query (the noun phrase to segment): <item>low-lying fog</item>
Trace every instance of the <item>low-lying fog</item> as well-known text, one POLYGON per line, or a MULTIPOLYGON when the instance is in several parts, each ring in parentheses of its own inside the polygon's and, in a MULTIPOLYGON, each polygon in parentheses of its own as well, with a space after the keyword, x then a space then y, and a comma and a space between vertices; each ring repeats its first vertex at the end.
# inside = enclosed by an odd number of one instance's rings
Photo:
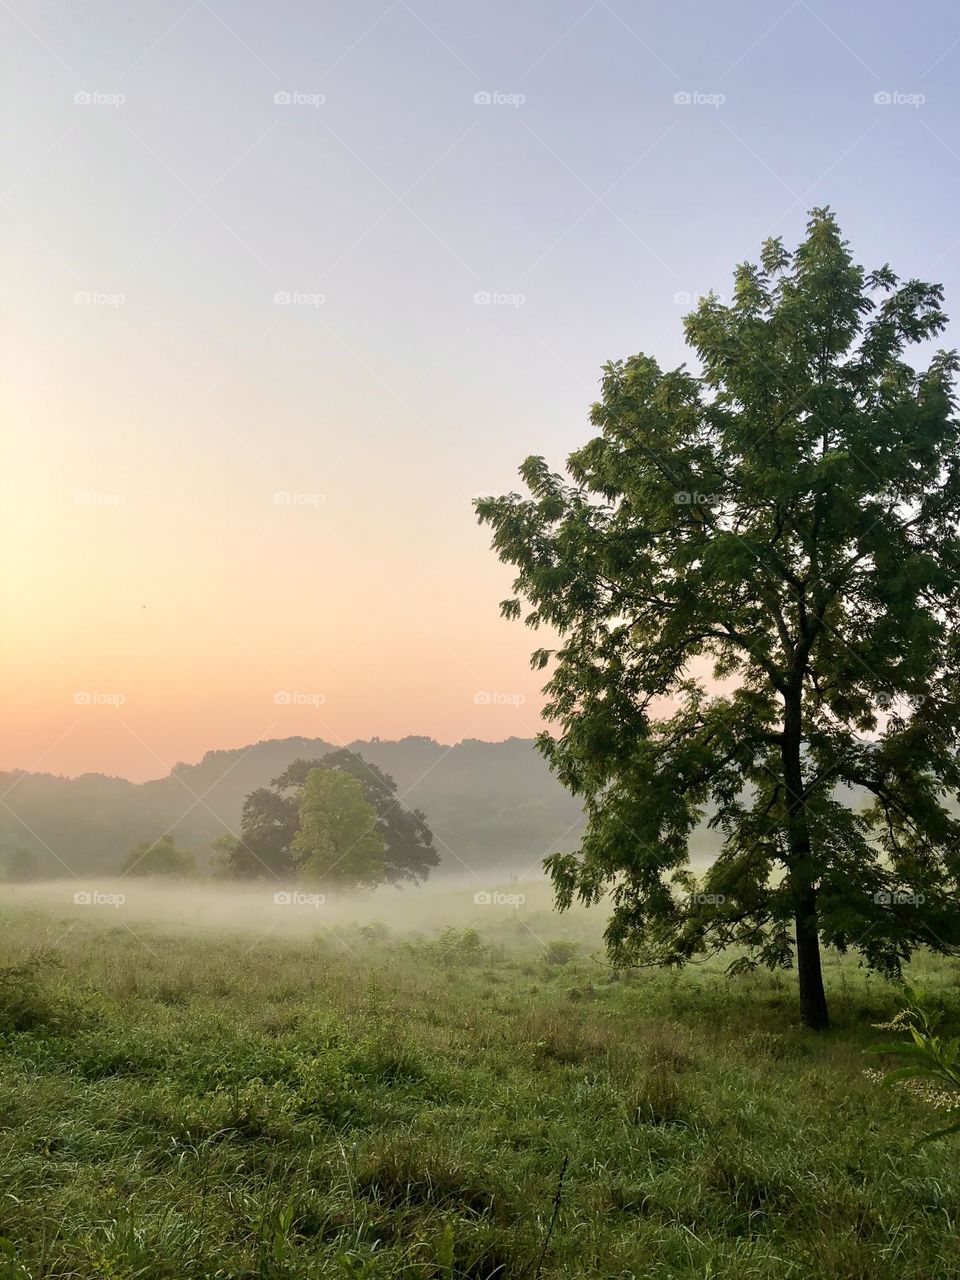
MULTIPOLYGON (((43 910, 57 917, 129 926, 138 923, 185 930, 237 930, 270 935, 311 936, 337 926, 381 923, 396 933, 426 932, 447 926, 481 928, 552 912, 553 900, 550 883, 544 876, 488 883, 466 874, 461 878, 447 877, 420 887, 381 886, 374 891, 344 894, 273 882, 239 884, 232 882, 90 877, 84 879, 0 885, 0 906, 43 910)), ((599 938, 605 918, 602 908, 589 913, 582 907, 573 909, 580 926, 594 920, 599 938)))

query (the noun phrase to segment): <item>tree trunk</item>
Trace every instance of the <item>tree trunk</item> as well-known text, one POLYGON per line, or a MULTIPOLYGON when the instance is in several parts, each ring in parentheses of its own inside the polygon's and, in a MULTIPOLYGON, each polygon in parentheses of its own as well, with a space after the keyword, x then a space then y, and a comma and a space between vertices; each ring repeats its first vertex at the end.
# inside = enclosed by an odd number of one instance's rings
POLYGON ((796 943, 801 1021, 808 1027, 814 1030, 826 1029, 830 1024, 823 981, 817 921, 816 897, 815 890, 807 886, 798 896, 796 912, 796 943))
POLYGON ((788 875, 794 906, 801 1020, 809 1029, 820 1030, 829 1027, 829 1016, 823 982, 818 927, 816 882, 817 872, 814 865, 805 809, 806 797, 803 780, 801 754, 802 736, 801 693, 785 698, 785 715, 782 742, 782 754, 787 801, 788 875))

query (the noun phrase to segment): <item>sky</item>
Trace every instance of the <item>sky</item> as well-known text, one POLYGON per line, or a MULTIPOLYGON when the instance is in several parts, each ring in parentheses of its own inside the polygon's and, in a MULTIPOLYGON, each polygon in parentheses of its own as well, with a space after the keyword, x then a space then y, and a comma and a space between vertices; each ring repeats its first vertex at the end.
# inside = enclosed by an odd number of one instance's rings
POLYGON ((701 292, 729 293, 732 269, 772 234, 796 244, 811 206, 833 206, 859 262, 945 283, 948 308, 960 313, 960 7, 944 2, 726 0, 726 4, 567 0, 458 2, 182 0, 6 0, 0 5, 3 135, 0 156, 2 374, 0 768, 152 778, 208 750, 301 733, 335 742, 423 733, 445 742, 533 735, 539 728, 542 674, 528 669, 535 635, 498 615, 511 581, 472 514, 472 497, 517 488, 516 467, 531 452, 558 466, 587 436, 602 363, 644 350, 669 367, 687 359, 680 319, 701 292))

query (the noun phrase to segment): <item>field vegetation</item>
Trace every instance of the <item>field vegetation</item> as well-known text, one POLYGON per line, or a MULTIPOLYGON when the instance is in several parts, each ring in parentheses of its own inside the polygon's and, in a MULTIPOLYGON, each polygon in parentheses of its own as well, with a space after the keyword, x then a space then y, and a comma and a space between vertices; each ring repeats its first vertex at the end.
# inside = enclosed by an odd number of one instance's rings
MULTIPOLYGON (((863 1053, 904 1003, 900 989, 828 950, 824 958, 835 1026, 817 1035, 798 1026, 792 973, 725 976, 722 960, 676 972, 612 970, 604 963, 596 926, 586 911, 555 917, 540 886, 519 906, 514 884, 476 906, 465 890, 432 891, 431 925, 417 919, 418 889, 390 921, 376 907, 321 925, 322 912, 295 914, 299 927, 270 931, 269 911, 230 928, 221 920, 183 926, 134 906, 3 906, 0 954, 0 1276, 7 1280, 242 1278, 397 1277, 478 1280, 591 1276, 827 1280, 915 1280, 959 1276, 960 1171, 955 1138, 916 1145, 938 1118, 921 1095, 902 1086, 882 1090, 868 1072, 895 1063, 863 1053)), ((921 953, 911 975, 953 1019, 960 1004, 960 969, 951 961, 921 953)))

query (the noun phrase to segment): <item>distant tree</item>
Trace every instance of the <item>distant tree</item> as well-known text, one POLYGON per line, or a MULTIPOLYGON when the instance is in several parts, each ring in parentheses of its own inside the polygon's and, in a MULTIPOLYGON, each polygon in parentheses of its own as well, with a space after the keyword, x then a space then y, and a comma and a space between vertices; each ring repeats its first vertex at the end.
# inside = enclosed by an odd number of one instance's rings
POLYGON ((396 796, 397 787, 393 778, 365 760, 362 755, 345 747, 328 753, 320 761, 321 767, 346 773, 360 781, 365 799, 376 809, 378 826, 384 842, 383 880, 391 884, 406 880, 418 881, 426 878, 439 861, 439 856, 433 845, 433 835, 421 810, 407 808, 396 796))
POLYGON ((358 779, 342 771, 317 767, 308 772, 300 795, 298 831, 291 845, 298 879, 314 884, 333 885, 351 889, 373 887, 384 879, 385 842, 378 826, 376 809, 364 797, 363 788, 358 779))
POLYGON ((531 494, 479 500, 478 516, 493 527, 495 549, 519 570, 505 616, 520 616, 520 596, 530 602, 527 624, 555 628, 561 647, 534 653, 537 668, 555 659, 545 712, 562 730, 539 744, 562 782, 586 800, 588 824, 580 850, 548 859, 560 907, 613 895, 607 942, 618 961, 681 964, 698 953, 739 943, 743 964, 798 965, 801 1017, 812 1028, 828 1025, 819 942, 859 951, 871 966, 893 976, 918 945, 953 954, 960 948, 960 826, 950 805, 960 786, 957 751, 960 708, 960 431, 955 413, 956 352, 938 351, 920 373, 902 358, 907 345, 932 339, 945 328, 942 287, 856 266, 829 210, 819 209, 796 253, 769 239, 758 264, 738 267, 730 305, 710 294, 684 323, 703 372, 664 371, 645 354, 607 364, 592 420, 600 434, 568 458, 570 484, 534 456, 520 470, 531 494), (705 813, 723 840, 701 887, 688 872, 688 838, 705 813), (871 797, 866 811, 850 800, 859 793, 871 797))
POLYGON ((290 846, 300 823, 296 796, 286 796, 268 788, 258 788, 247 796, 243 804, 240 836, 223 835, 213 844, 220 855, 220 864, 225 874, 232 878, 253 879, 268 876, 275 878, 290 878, 295 870, 290 846))
POLYGON ((141 841, 131 852, 122 867, 122 874, 130 876, 189 876, 196 872, 196 860, 191 852, 178 848, 169 834, 165 834, 155 841, 141 841))
POLYGON ((238 878, 290 878, 297 872, 297 857, 292 846, 301 826, 301 805, 309 774, 318 769, 350 776, 360 784, 362 797, 375 810, 376 824, 383 846, 379 880, 389 883, 423 880, 439 862, 429 827, 422 812, 406 808, 397 797, 395 780, 348 748, 329 752, 320 759, 296 759, 269 786, 250 793, 244 804, 239 837, 222 837, 216 844, 225 874, 238 878))
POLYGON ((22 883, 34 881, 39 878, 39 864, 36 855, 33 851, 22 846, 17 846, 8 852, 5 859, 4 878, 8 883, 22 883))
POLYGON ((229 832, 225 832, 211 841, 210 847, 214 855, 210 868, 212 876, 216 879, 225 880, 240 878, 235 873, 232 865, 235 846, 238 838, 229 832))

